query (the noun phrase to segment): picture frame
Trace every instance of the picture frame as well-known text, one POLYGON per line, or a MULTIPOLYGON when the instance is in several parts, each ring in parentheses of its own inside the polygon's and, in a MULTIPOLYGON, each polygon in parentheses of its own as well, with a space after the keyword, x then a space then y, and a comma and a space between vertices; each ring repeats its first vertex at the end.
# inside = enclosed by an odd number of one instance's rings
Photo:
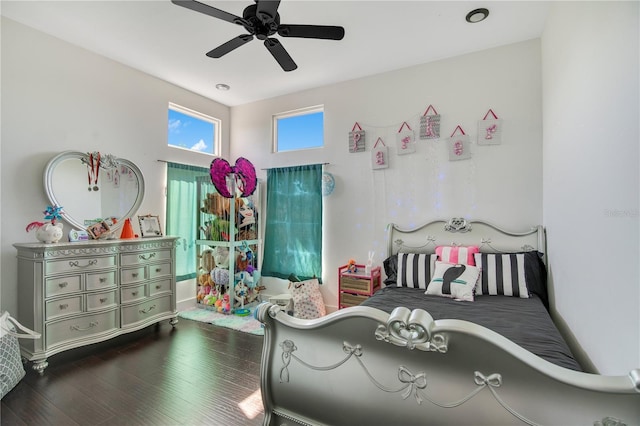
POLYGON ((158 215, 139 215, 138 220, 142 237, 158 237, 163 235, 162 232, 158 215))
POLYGON ((93 224, 87 227, 87 231, 93 239, 98 239, 107 234, 111 231, 109 224, 105 221, 101 221, 93 224))

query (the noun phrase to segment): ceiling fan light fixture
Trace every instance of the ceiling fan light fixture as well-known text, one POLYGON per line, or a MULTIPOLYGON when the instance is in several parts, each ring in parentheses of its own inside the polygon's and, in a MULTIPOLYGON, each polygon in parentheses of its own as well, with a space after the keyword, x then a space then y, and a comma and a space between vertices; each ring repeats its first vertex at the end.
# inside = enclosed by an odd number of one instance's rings
POLYGON ((226 84, 220 83, 215 85, 215 88, 222 91, 226 91, 230 90, 230 86, 226 84))
POLYGON ((489 13, 489 10, 485 8, 479 8, 471 11, 466 15, 466 21, 470 23, 476 23, 480 22, 484 20, 488 17, 489 13))

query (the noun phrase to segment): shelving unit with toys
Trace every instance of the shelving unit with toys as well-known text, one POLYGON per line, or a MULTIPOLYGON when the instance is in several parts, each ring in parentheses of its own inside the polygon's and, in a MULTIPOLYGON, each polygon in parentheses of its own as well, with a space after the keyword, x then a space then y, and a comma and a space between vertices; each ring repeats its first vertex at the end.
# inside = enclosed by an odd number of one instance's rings
POLYGON ((209 176, 197 178, 198 187, 197 196, 199 201, 197 226, 200 237, 196 241, 198 265, 197 306, 227 314, 240 314, 248 312, 244 307, 256 300, 261 289, 259 267, 261 258, 262 242, 259 223, 260 201, 259 192, 260 186, 259 182, 255 192, 247 197, 241 197, 238 191, 231 191, 236 197, 226 198, 217 192, 209 176))

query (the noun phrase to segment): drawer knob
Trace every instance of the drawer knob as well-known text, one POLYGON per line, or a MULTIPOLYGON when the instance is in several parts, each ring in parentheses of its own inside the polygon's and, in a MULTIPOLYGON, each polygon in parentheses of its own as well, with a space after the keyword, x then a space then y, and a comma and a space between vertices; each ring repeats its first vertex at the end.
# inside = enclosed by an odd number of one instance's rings
POLYGON ((154 252, 145 256, 144 254, 140 254, 139 257, 142 260, 148 260, 156 256, 156 253, 154 252))
POLYGON ((79 327, 81 326, 76 325, 70 326, 70 329, 73 331, 86 331, 98 325, 98 321, 94 321, 90 323, 88 327, 84 328, 79 327))
POLYGON ((89 260, 87 264, 83 265, 80 265, 79 261, 69 261, 69 265, 72 267, 86 268, 87 267, 95 265, 99 262, 98 261, 97 259, 91 259, 93 260, 89 260))
POLYGON ((59 307, 60 310, 64 310, 68 308, 68 304, 60 304, 59 307))
POLYGON ((155 271, 156 272, 158 273, 162 271, 162 268, 156 268, 155 271))
POLYGON ((100 277, 102 278, 99 278, 99 281, 100 283, 104 283, 108 280, 104 277, 100 277))
POLYGON ((162 287, 162 285, 159 285, 159 284, 154 287, 157 289, 161 289, 162 287))
POLYGON ((101 298, 99 299, 100 303, 104 303, 109 299, 107 298, 101 298))
POLYGON ((132 273, 132 277, 135 278, 137 278, 139 275, 139 273, 135 272, 136 273, 132 273))
POLYGON ((68 286, 68 282, 62 282, 58 284, 60 288, 64 288, 68 286))
POLYGON ((137 296, 139 292, 137 291, 135 291, 131 293, 133 297, 134 296, 137 296))
POLYGON ((147 309, 141 309, 138 311, 142 314, 145 314, 156 308, 156 305, 152 305, 147 309))

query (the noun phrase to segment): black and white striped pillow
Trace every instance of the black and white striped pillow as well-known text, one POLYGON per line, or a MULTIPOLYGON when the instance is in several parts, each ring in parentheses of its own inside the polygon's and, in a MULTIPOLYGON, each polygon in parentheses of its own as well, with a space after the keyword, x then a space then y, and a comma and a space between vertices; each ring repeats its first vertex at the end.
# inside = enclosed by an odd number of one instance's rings
POLYGON ((483 295, 500 295, 524 298, 529 298, 529 294, 525 276, 525 253, 519 253, 499 254, 489 253, 474 253, 476 266, 480 268, 482 272, 475 291, 476 296, 483 295))
POLYGON ((404 287, 426 289, 432 277, 435 268, 436 254, 398 253, 398 268, 397 281, 396 285, 399 287, 404 287))

